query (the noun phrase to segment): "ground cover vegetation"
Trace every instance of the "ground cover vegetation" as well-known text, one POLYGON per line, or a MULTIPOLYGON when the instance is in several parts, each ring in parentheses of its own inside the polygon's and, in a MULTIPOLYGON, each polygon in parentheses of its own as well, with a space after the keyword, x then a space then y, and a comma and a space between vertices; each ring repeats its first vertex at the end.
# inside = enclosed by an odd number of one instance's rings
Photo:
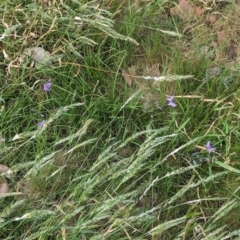
POLYGON ((0 170, 0 239, 115 239, 158 239, 207 240, 240 239, 239 181, 240 177, 239 152, 240 48, 238 44, 240 37, 239 29, 240 1, 207 1, 183 0, 178 1, 144 0, 100 1, 6 0, 0 2, 0 39, 1 43, 0 80, 1 87, 0 106, 1 121, 0 134, 1 153, 0 170))

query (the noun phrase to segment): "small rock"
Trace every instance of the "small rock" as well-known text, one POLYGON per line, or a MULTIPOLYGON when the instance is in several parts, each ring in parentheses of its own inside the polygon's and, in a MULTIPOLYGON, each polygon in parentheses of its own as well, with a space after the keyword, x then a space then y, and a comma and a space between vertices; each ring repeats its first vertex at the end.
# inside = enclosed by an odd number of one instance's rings
POLYGON ((213 78, 217 76, 221 73, 221 69, 217 66, 213 66, 209 68, 206 70, 206 77, 202 80, 206 80, 208 78, 212 79, 213 78))

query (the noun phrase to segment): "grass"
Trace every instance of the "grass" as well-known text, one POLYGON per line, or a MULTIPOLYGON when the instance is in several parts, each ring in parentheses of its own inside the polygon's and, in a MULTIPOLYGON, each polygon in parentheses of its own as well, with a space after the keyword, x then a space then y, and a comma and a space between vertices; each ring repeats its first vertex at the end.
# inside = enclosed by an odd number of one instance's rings
MULTIPOLYGON (((239 239, 239 151, 239 74, 238 60, 230 61, 226 56, 226 46, 219 43, 214 49, 217 53, 214 60, 200 50, 204 43, 212 47, 213 31, 205 26, 202 34, 204 18, 185 23, 177 16, 172 16, 169 11, 173 3, 166 1, 90 1, 26 1, 15 1, 1 1, 1 63, 0 67, 1 85, 1 129, 0 234, 0 239, 189 239, 196 240, 239 239), (212 77, 205 73, 214 65, 220 69, 221 73, 212 77), (165 99, 169 96, 175 96, 176 108, 170 107, 165 99), (126 82, 121 70, 126 70, 133 84, 126 82), (209 140, 216 151, 208 152, 205 146, 209 140), (50 91, 44 91, 43 87, 48 81, 52 83, 50 91), (172 35, 178 33, 183 34, 182 38, 172 35), (42 48, 39 53, 35 47, 42 48), (37 126, 43 121, 43 126, 37 126), (3 190, 7 185, 8 191, 3 190)), ((239 2, 226 3, 225 11, 222 4, 211 9, 219 12, 231 22, 231 9, 239 8, 239 2)), ((230 36, 239 37, 233 27, 230 36)), ((222 25, 220 16, 218 24, 222 25)), ((205 14, 212 13, 209 9, 205 14)))

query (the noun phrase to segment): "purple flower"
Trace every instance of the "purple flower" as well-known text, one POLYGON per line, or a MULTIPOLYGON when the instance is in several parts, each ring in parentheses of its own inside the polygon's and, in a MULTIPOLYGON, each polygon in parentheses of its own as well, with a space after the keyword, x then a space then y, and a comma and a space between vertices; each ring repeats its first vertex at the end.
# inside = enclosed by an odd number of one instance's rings
POLYGON ((51 85, 52 85, 51 81, 48 82, 43 85, 43 90, 46 91, 50 91, 51 85))
POLYGON ((210 141, 208 141, 206 145, 203 147, 206 147, 207 151, 210 153, 216 150, 216 148, 212 146, 211 145, 210 141))
POLYGON ((46 122, 47 121, 43 120, 36 125, 40 128, 42 128, 43 127, 46 122))
POLYGON ((169 106, 176 107, 177 105, 178 104, 174 103, 174 98, 176 97, 172 96, 168 98, 167 97, 168 104, 169 106))

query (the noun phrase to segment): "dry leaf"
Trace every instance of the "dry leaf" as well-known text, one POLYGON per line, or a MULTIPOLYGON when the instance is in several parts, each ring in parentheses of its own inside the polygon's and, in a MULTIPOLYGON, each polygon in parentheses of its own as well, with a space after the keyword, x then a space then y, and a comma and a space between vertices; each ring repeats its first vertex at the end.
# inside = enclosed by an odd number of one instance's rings
POLYGON ((5 183, 0 183, 0 194, 4 194, 8 192, 8 184, 4 182, 5 183))
POLYGON ((124 70, 122 70, 122 76, 123 76, 126 83, 130 88, 132 86, 133 78, 136 74, 136 68, 133 64, 132 66, 128 68, 128 71, 124 70))
POLYGON ((200 48, 200 52, 202 56, 203 54, 206 58, 210 59, 214 59, 215 55, 215 50, 210 48, 211 47, 205 46, 201 46, 200 48))
POLYGON ((159 70, 159 64, 150 64, 152 65, 148 64, 150 65, 146 65, 144 73, 144 75, 148 75, 157 77, 161 75, 160 71, 159 70))
POLYGON ((132 78, 129 73, 125 70, 122 70, 122 75, 127 85, 130 87, 132 86, 132 78))
POLYGON ((6 165, 0 164, 0 174, 1 174, 5 176, 10 179, 13 173, 13 171, 8 167, 6 165))
POLYGON ((224 31, 216 31, 217 37, 217 39, 218 43, 222 43, 226 41, 226 35, 224 31))
POLYGON ((170 11, 171 15, 175 15, 179 16, 182 20, 187 21, 189 21, 195 18, 197 18, 202 14, 203 10, 201 8, 195 7, 186 0, 179 0, 179 4, 176 6, 170 9, 170 11))
POLYGON ((206 22, 210 24, 214 24, 217 20, 217 16, 215 14, 211 14, 207 17, 206 22))
POLYGON ((203 11, 204 10, 198 7, 194 7, 194 16, 197 18, 199 18, 201 15, 203 11))
POLYGON ((230 44, 228 51, 229 59, 232 60, 236 59, 237 55, 236 46, 234 41, 232 40, 231 39, 230 44))
POLYGON ((206 77, 202 80, 206 80, 208 78, 212 79, 213 78, 217 76, 221 73, 221 69, 217 66, 213 66, 209 67, 206 71, 206 77))

